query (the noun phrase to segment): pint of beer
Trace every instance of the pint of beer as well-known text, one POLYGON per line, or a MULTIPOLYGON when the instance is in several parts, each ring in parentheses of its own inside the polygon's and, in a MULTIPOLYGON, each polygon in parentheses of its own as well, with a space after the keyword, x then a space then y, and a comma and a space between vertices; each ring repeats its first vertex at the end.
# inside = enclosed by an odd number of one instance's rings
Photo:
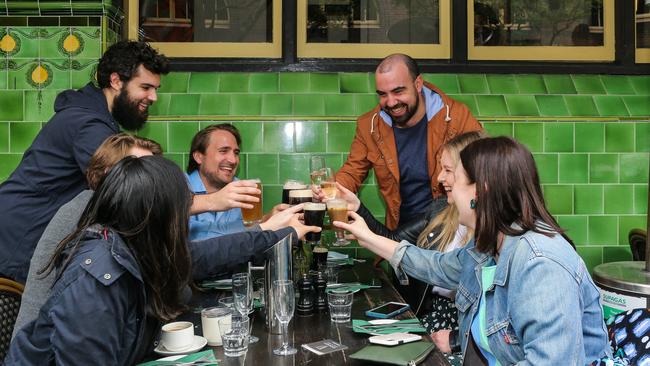
MULTIPOLYGON (((262 195, 261 193, 258 195, 252 195, 259 198, 259 202, 249 202, 253 205, 252 209, 241 208, 243 222, 245 226, 252 226, 260 223, 263 216, 262 201, 262 195)), ((257 187, 261 192, 262 188, 262 184, 260 179, 249 179, 257 184, 257 187)))
MULTIPOLYGON (((305 225, 323 227, 323 223, 326 210, 326 205, 322 203, 306 203, 303 209, 304 213, 304 219, 305 225)), ((321 237, 321 232, 314 233, 312 232, 308 232, 305 237, 306 241, 314 244, 320 241, 321 237)))
POLYGON ((312 198, 313 194, 311 190, 307 189, 303 189, 301 190, 291 190, 289 193, 289 202, 287 202, 291 205, 296 205, 307 202, 312 202, 312 198))
MULTIPOLYGON (((338 221, 348 223, 347 206, 347 201, 340 199, 334 199, 327 201, 327 208, 329 217, 331 222, 338 221)), ((345 240, 344 230, 333 227, 336 235, 337 240, 331 245, 338 246, 344 246, 350 243, 346 238, 345 240)))
POLYGON ((290 179, 285 182, 285 183, 283 187, 282 198, 282 203, 289 204, 289 192, 293 190, 303 190, 307 189, 307 185, 306 184, 302 182, 297 180, 290 179))

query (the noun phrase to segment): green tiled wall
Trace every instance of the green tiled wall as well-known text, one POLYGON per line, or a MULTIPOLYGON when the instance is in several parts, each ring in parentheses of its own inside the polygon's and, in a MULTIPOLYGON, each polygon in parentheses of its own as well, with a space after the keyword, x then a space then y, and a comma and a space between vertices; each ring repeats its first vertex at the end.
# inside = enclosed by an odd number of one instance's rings
MULTIPOLYGON (((548 206, 578 245, 578 250, 590 268, 605 261, 631 259, 626 236, 629 228, 646 226, 650 140, 650 76, 570 75, 485 75, 425 74, 425 79, 439 86, 453 97, 467 104, 491 134, 513 136, 531 148, 537 162, 548 206)), ((152 109, 152 118, 141 133, 160 142, 170 158, 185 167, 191 136, 202 127, 215 122, 232 122, 241 130, 243 137, 240 178, 261 177, 264 183, 264 206, 267 211, 280 199, 281 185, 286 178, 308 179, 308 158, 311 153, 324 154, 330 166, 337 168, 344 162, 355 131, 355 117, 376 105, 373 74, 363 73, 200 73, 178 72, 164 77, 158 100, 152 109)), ((22 153, 51 114, 55 95, 64 88, 81 86, 88 78, 62 70, 64 80, 42 88, 26 83, 24 74, 1 69, 0 77, 0 180, 5 179, 19 162, 22 153)), ((382 217, 384 207, 371 173, 360 194, 363 200, 377 216, 382 217)), ((57 52, 48 40, 38 38, 39 48, 57 52)), ((366 250, 354 247, 345 250, 360 256, 369 256, 366 250)), ((14 57, 2 54, 6 61, 14 57)), ((53 68, 55 79, 60 71, 53 68)))

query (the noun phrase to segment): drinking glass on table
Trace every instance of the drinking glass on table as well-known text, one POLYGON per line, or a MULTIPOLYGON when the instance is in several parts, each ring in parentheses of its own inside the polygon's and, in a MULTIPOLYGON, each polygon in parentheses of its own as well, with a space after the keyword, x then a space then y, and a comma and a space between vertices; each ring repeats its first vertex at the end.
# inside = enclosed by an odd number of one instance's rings
MULTIPOLYGON (((327 201, 326 205, 327 205, 328 214, 331 222, 338 221, 348 223, 347 201, 340 199, 333 199, 327 201)), ((336 246, 344 246, 349 244, 351 242, 345 238, 345 232, 343 229, 335 228, 333 226, 337 240, 331 245, 336 246)))
MULTIPOLYGON (((262 193, 258 194, 260 195, 254 194, 251 196, 256 196, 259 200, 259 202, 248 202, 254 207, 250 209, 241 208, 243 223, 246 226, 252 226, 260 223, 262 219, 263 215, 262 204, 262 193)), ((257 183, 257 187, 261 192, 262 188, 262 184, 260 179, 254 178, 248 180, 257 183)))
MULTIPOLYGON (((248 317, 248 315, 252 310, 253 306, 252 285, 249 273, 237 273, 232 276, 233 292, 233 300, 234 306, 238 313, 242 315, 242 317, 248 317)), ((260 340, 257 336, 250 335, 249 343, 254 343, 260 340)))
POLYGON ((288 345, 288 325, 293 316, 295 304, 294 283, 290 280, 277 280, 273 282, 274 294, 273 303, 274 301, 274 316, 277 318, 281 325, 282 331, 282 347, 273 350, 273 354, 285 356, 297 353, 296 348, 288 345))
POLYGON ((218 320, 219 328, 220 333, 225 356, 230 357, 238 357, 246 354, 249 342, 249 320, 247 316, 242 316, 238 314, 232 314, 232 317, 223 317, 218 320))

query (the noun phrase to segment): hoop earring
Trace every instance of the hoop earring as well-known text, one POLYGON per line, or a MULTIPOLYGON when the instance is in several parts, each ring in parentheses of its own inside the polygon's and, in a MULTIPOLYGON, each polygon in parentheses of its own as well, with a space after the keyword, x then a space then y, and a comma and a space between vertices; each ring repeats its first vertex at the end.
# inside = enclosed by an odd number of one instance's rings
POLYGON ((471 199, 470 202, 470 207, 471 209, 475 209, 476 207, 477 202, 476 201, 475 199, 471 199))

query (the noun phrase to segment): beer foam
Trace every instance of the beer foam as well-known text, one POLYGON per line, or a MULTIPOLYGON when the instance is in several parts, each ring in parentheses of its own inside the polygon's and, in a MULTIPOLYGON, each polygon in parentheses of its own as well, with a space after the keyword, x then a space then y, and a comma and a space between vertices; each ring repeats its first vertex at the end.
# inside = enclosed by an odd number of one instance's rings
POLYGON ((310 197, 310 199, 313 195, 312 191, 308 189, 304 189, 300 190, 301 189, 297 190, 291 190, 289 193, 289 197, 310 197))
POLYGON ((328 248, 326 247, 319 246, 315 246, 313 250, 314 253, 324 253, 328 252, 328 248))
POLYGON ((326 205, 322 203, 317 203, 307 202, 309 203, 305 203, 303 207, 303 210, 308 211, 325 211, 326 209, 326 205))
POLYGON ((307 189, 307 185, 301 182, 295 181, 289 181, 284 184, 283 189, 300 190, 302 190, 307 189))

